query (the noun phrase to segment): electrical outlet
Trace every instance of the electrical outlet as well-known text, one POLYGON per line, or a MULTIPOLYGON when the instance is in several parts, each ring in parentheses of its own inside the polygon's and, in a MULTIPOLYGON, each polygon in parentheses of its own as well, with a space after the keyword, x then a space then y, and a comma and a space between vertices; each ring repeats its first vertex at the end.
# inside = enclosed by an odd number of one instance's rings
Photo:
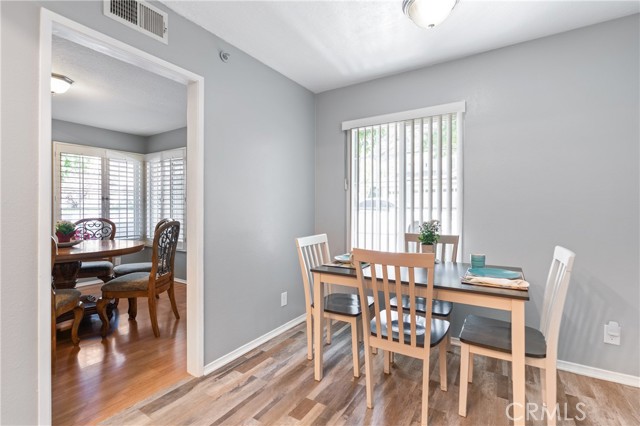
POLYGON ((609 321, 609 323, 604 325, 604 343, 614 345, 620 345, 621 333, 621 326, 617 322, 613 321, 609 321))
POLYGON ((283 307, 287 305, 287 292, 282 292, 281 295, 281 307, 283 307))

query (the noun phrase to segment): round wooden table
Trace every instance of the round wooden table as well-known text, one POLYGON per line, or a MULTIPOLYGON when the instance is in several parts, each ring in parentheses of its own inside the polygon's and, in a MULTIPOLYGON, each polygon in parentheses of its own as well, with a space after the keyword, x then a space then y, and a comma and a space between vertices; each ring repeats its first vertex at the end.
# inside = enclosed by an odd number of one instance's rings
MULTIPOLYGON (((137 240, 84 240, 76 245, 69 247, 58 247, 58 252, 55 258, 55 264, 53 270, 54 286, 59 289, 68 288, 76 288, 77 276, 83 261, 92 261, 135 253, 143 250, 145 246, 145 241, 137 240)), ((85 316, 97 313, 95 307, 96 297, 91 295, 86 295, 81 298, 85 307, 85 316)), ((66 320, 63 315, 58 321, 66 320)), ((114 306, 108 307, 109 315, 111 310, 114 306)))

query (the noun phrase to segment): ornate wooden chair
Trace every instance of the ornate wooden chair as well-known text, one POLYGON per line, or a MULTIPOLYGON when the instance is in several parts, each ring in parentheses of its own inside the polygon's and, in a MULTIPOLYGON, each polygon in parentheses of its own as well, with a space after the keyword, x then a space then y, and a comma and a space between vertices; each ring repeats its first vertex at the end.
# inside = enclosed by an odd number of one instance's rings
MULTIPOLYGON (((138 262, 136 263, 129 263, 118 265, 113 268, 114 276, 118 277, 132 273, 139 272, 145 272, 149 273, 152 268, 152 262, 138 262)), ((156 224, 155 229, 156 230, 163 224, 172 220, 173 219, 163 218, 156 224)))
POLYGON ((180 318, 177 308, 174 292, 174 262, 180 228, 180 223, 176 221, 168 221, 156 228, 153 243, 152 268, 150 272, 138 272, 125 275, 113 279, 101 287, 102 295, 96 305, 97 310, 102 323, 101 335, 105 338, 110 327, 106 312, 106 306, 111 299, 127 298, 129 302, 129 320, 135 320, 137 313, 137 297, 146 297, 148 301, 149 312, 152 324, 154 335, 159 338, 159 331, 156 308, 156 295, 167 290, 175 318, 180 318))
POLYGON ((430 348, 439 347, 440 389, 447 391, 446 338, 450 326, 449 322, 441 319, 433 319, 431 310, 434 278, 434 254, 402 253, 391 253, 357 249, 353 249, 353 255, 359 286, 360 297, 364 299, 369 293, 374 295, 373 315, 371 319, 368 309, 363 311, 363 323, 365 347, 365 364, 367 407, 373 408, 373 369, 369 348, 378 348, 384 351, 384 373, 390 374, 390 353, 397 353, 407 356, 423 360, 422 401, 421 424, 426 426, 428 417, 429 374, 430 348), (416 290, 415 268, 424 268, 427 272, 429 284, 426 288, 425 306, 429 309, 422 316, 417 311, 415 294, 416 290), (389 300, 393 294, 407 295, 408 309, 389 306, 389 300), (369 263, 370 279, 364 276, 362 262, 369 263), (406 277, 406 284, 395 278, 399 276, 406 277))
MULTIPOLYGON (((74 345, 79 345, 78 329, 84 313, 84 308, 83 304, 80 300, 81 292, 74 289, 62 289, 56 290, 52 278, 51 295, 51 339, 52 361, 52 371, 55 371, 55 365, 57 337, 56 321, 58 317, 68 312, 73 311, 74 315, 71 332, 71 338, 74 345)), ((51 268, 53 269, 57 252, 57 245, 55 240, 52 236, 51 241, 51 268)))
MULTIPOLYGON (((311 268, 331 262, 328 244, 328 239, 326 233, 312 236, 297 238, 296 243, 304 288, 306 315, 308 360, 313 359, 313 315, 313 284, 311 268)), ((358 341, 362 311, 358 294, 342 293, 332 293, 325 296, 324 305, 324 318, 328 319, 327 336, 327 343, 331 343, 331 333, 329 321, 334 320, 350 323, 352 338, 352 349, 354 376, 359 378, 360 372, 358 341)), ((364 298, 371 306, 372 300, 364 298)))
MULTIPOLYGON (((567 291, 576 254, 565 248, 556 245, 546 285, 539 329, 525 327, 525 363, 541 369, 541 378, 543 393, 543 402, 546 406, 548 415, 547 421, 548 425, 555 425, 557 416, 556 407, 556 368, 559 331, 567 291)), ((482 355, 511 362, 511 323, 473 315, 468 315, 465 320, 460 334, 461 350, 461 360, 459 414, 466 417, 467 409, 467 386, 472 382, 474 354, 482 355)))
MULTIPOLYGON (((108 219, 104 218, 86 218, 75 222, 76 226, 76 238, 87 240, 114 240, 116 233, 116 227, 115 223, 108 219)), ((78 274, 78 278, 91 278, 96 277, 107 283, 113 277, 114 273, 113 258, 103 259, 104 260, 82 262, 80 270, 78 274)))

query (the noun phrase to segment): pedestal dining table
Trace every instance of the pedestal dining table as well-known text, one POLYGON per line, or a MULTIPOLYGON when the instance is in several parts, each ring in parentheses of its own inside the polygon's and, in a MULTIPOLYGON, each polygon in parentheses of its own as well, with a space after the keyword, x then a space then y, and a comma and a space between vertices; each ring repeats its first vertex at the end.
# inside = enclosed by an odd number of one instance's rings
MULTIPOLYGON (((55 257, 55 264, 53 270, 53 278, 55 287, 59 289, 66 288, 75 288, 77 283, 77 276, 83 261, 89 261, 135 253, 143 250, 145 246, 145 241, 139 240, 123 240, 116 239, 112 240, 84 240, 76 245, 68 247, 58 246, 58 252, 55 257)), ((96 297, 91 295, 86 295, 81 298, 85 307, 85 317, 97 313, 95 307, 96 297)), ((59 320, 62 321, 66 319, 63 315, 59 320)), ((112 306, 107 308, 110 313, 112 306)))
MULTIPOLYGON (((464 263, 446 262, 436 264, 434 270, 434 287, 433 298, 451 302, 509 311, 511 315, 513 402, 513 417, 515 426, 525 425, 525 302, 529 300, 529 292, 525 290, 517 290, 482 286, 462 283, 461 279, 471 265, 464 263)), ((358 285, 355 269, 324 265, 312 268, 314 286, 313 291, 313 319, 314 373, 316 382, 323 379, 323 337, 324 284, 340 285, 357 289, 358 285)), ((427 277, 426 271, 421 275, 420 270, 416 270, 416 295, 425 297, 426 293, 427 277)), ((499 268, 509 269, 522 272, 521 268, 499 266, 499 268)), ((363 270, 365 276, 370 276, 368 268, 363 270)))

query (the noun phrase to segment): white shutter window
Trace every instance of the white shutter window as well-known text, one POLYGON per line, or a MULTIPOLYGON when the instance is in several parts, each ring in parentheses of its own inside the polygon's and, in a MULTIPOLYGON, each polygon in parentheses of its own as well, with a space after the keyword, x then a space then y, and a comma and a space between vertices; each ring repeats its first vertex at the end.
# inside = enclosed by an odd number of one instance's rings
POLYGON ((153 239, 156 223, 163 218, 171 218, 180 222, 181 226, 179 238, 179 248, 183 248, 186 240, 186 148, 180 148, 146 155, 146 190, 147 212, 147 238, 153 239))
POLYGON ((108 199, 108 218, 116 224, 117 236, 120 239, 142 239, 143 235, 143 220, 142 161, 135 161, 122 158, 110 158, 107 160, 109 196, 108 199))
POLYGON ((116 223, 116 239, 141 239, 143 235, 144 208, 142 186, 142 155, 86 146, 55 142, 54 149, 54 222, 60 219, 74 221, 84 218, 97 217, 109 218, 116 223))
POLYGON ((350 153, 350 197, 349 214, 351 246, 386 251, 404 251, 404 232, 418 232, 419 224, 434 219, 441 221, 441 234, 462 235, 462 114, 464 110, 464 102, 342 123, 344 127, 353 124, 360 126, 348 128, 347 135, 350 153), (398 118, 400 121, 372 124, 372 119, 398 118), (428 116, 415 116, 415 113, 438 113, 428 116))
POLYGON ((60 189, 58 194, 58 214, 60 219, 76 221, 86 217, 102 217, 102 161, 101 157, 63 152, 57 157, 57 175, 60 189))

